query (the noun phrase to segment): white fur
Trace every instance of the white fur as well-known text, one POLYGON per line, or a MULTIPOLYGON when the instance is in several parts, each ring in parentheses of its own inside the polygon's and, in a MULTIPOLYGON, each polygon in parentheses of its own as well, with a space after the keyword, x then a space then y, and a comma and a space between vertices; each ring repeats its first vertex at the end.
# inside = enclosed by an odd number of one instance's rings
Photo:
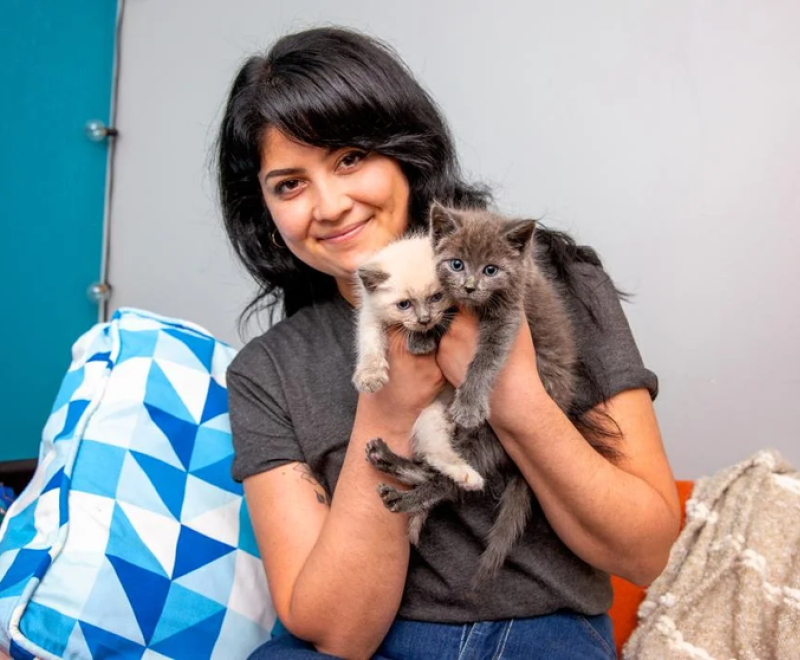
POLYGON ((421 454, 431 466, 467 490, 479 490, 483 488, 484 480, 454 449, 451 442, 454 431, 454 424, 449 416, 448 411, 453 398, 453 389, 447 386, 434 402, 422 411, 415 423, 413 430, 414 447, 415 453, 421 454))
POLYGON ((357 341, 358 359, 353 381, 358 391, 371 393, 379 391, 388 380, 389 376, 389 366, 386 357, 386 333, 383 324, 376 314, 373 306, 368 303, 369 295, 361 295, 362 304, 359 310, 357 341))
POLYGON ((388 326, 397 324, 402 321, 402 314, 394 308, 392 301, 397 299, 400 292, 410 298, 431 293, 439 288, 431 242, 427 236, 414 236, 391 243, 364 262, 363 267, 376 267, 391 276, 373 292, 368 292, 360 278, 356 277, 356 290, 359 301, 357 349, 357 366, 353 379, 356 388, 361 392, 378 392, 388 381, 388 363, 386 359, 386 331, 388 326))

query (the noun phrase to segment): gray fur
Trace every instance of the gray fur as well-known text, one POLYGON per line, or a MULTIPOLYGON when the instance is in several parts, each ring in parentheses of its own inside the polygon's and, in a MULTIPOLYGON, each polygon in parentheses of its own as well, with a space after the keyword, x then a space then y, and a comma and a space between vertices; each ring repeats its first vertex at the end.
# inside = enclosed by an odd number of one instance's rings
POLYGON ((407 347, 412 354, 419 355, 425 355, 433 352, 437 347, 440 339, 449 325, 450 319, 446 314, 434 329, 428 332, 408 332, 407 347))
MULTIPOLYGON (((559 291, 539 264, 533 238, 535 222, 528 220, 511 220, 485 210, 453 210, 434 203, 431 210, 430 225, 439 278, 450 297, 463 307, 475 312, 479 320, 479 341, 475 356, 468 368, 464 383, 457 391, 450 412, 457 425, 453 445, 457 452, 484 477, 489 488, 499 496, 499 514, 487 538, 487 547, 481 558, 474 584, 490 579, 496 574, 527 525, 531 512, 531 492, 519 470, 509 458, 488 425, 484 424, 490 413, 489 401, 495 379, 506 361, 524 312, 530 327, 536 350, 538 371, 547 392, 566 413, 574 395, 577 356, 571 321, 559 291), (458 259, 464 268, 454 268, 453 259, 458 259)), ((429 510, 438 503, 459 499, 463 492, 452 480, 416 460, 397 456, 384 444, 376 447, 373 443, 372 465, 413 488, 403 491, 383 483, 378 490, 385 504, 392 511, 411 513, 410 532, 418 536, 429 510)))
POLYGON ((476 586, 493 577, 501 567, 516 541, 522 534, 530 518, 532 507, 529 486, 521 475, 516 475, 511 478, 502 494, 500 501, 498 515, 487 537, 487 547, 481 558, 478 571, 473 581, 476 586))
POLYGON ((486 210, 453 210, 435 204, 431 212, 432 233, 439 277, 451 297, 461 306, 474 311, 480 319, 479 343, 474 360, 469 366, 465 382, 459 390, 452 411, 457 422, 468 428, 476 426, 488 417, 490 396, 495 377, 504 365, 520 323, 520 310, 524 310, 533 335, 540 375, 548 392, 563 410, 568 410, 574 393, 575 343, 567 310, 555 285, 538 264, 533 238, 535 223, 531 220, 510 220, 486 210), (464 263, 461 271, 454 271, 451 264, 454 258, 464 263), (499 270, 493 277, 485 273, 484 269, 491 266, 499 270))
POLYGON ((389 274, 375 267, 362 266, 361 268, 357 269, 357 274, 367 291, 371 292, 375 292, 382 283, 389 279, 389 274))
POLYGON ((375 468, 385 473, 393 476, 402 483, 414 486, 423 484, 430 480, 437 472, 418 457, 408 458, 395 454, 382 439, 377 438, 368 442, 366 448, 366 459, 375 468))

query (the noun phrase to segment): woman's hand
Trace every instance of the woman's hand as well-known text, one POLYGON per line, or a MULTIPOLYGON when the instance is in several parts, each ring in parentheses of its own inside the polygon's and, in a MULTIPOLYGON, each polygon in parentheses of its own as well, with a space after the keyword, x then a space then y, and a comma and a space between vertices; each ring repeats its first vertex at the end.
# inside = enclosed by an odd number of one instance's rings
POLYGON ((367 406, 371 416, 375 415, 393 431, 400 434, 409 433, 421 411, 435 399, 445 384, 445 378, 438 364, 435 354, 415 355, 408 350, 406 337, 400 331, 390 331, 388 339, 387 359, 389 363, 389 380, 377 393, 360 395, 359 407, 367 406))
POLYGON ((510 349, 507 361, 495 380, 491 396, 491 415, 490 422, 492 426, 509 424, 520 415, 520 408, 526 407, 523 403, 532 404, 549 398, 538 372, 535 347, 528 323, 523 314, 519 329, 510 349))
MULTIPOLYGON (((500 414, 503 409, 503 402, 508 400, 506 393, 524 388, 538 393, 542 388, 536 365, 536 356, 530 329, 522 313, 522 319, 517 335, 510 349, 507 361, 497 378, 493 387, 492 400, 492 410, 500 414)), ((437 356, 437 362, 447 380, 456 388, 464 382, 468 368, 477 350, 479 341, 479 323, 477 317, 472 312, 461 310, 456 316, 448 330, 441 340, 437 356)))

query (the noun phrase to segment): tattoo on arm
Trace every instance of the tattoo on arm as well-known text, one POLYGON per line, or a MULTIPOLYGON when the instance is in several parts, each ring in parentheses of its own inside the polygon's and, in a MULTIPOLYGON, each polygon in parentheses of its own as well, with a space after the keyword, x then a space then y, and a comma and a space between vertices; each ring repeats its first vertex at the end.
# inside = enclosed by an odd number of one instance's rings
POLYGON ((308 465, 304 463, 299 463, 294 466, 293 470, 300 473, 302 479, 311 484, 314 488, 317 500, 321 504, 328 505, 328 499, 324 489, 322 486, 313 475, 308 465))

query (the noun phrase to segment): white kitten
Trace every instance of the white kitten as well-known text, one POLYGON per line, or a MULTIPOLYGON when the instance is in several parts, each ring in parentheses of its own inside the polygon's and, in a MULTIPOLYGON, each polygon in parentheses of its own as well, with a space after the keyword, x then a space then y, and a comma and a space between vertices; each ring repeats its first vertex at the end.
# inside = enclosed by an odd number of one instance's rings
MULTIPOLYGON (((450 319, 449 312, 453 302, 446 298, 437 275, 432 243, 427 235, 417 235, 394 242, 373 255, 358 268, 356 282, 360 305, 358 315, 357 347, 358 357, 353 381, 359 392, 378 392, 389 379, 389 366, 386 358, 387 332, 390 328, 399 328, 407 338, 409 350, 417 355, 433 352, 450 319)), ((446 386, 434 402, 421 413, 413 428, 414 454, 465 489, 476 490, 483 488, 484 480, 452 447, 454 425, 448 413, 454 394, 452 387, 446 386)))

